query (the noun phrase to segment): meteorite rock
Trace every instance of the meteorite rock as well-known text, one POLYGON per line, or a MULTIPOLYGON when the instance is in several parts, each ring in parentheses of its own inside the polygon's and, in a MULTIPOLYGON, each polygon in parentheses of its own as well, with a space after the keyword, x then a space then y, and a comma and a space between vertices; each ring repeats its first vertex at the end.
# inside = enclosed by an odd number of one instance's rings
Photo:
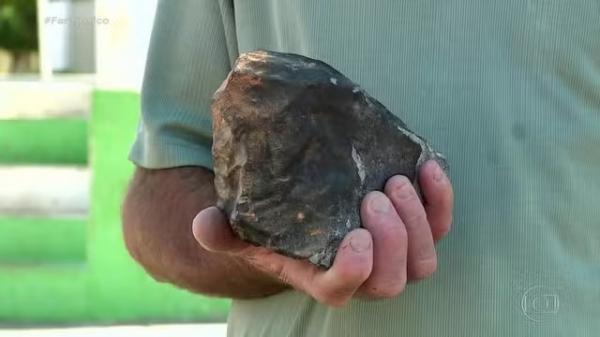
POLYGON ((436 159, 446 168, 446 160, 375 99, 339 72, 323 62, 298 55, 255 50, 241 55, 227 78, 215 93, 212 107, 214 139, 213 146, 215 184, 218 195, 218 205, 229 217, 232 228, 242 239, 292 257, 307 258, 316 265, 330 267, 340 242, 347 233, 361 225, 359 211, 361 200, 367 192, 382 189, 387 179, 396 174, 407 175, 414 183, 419 166, 429 159, 436 159))

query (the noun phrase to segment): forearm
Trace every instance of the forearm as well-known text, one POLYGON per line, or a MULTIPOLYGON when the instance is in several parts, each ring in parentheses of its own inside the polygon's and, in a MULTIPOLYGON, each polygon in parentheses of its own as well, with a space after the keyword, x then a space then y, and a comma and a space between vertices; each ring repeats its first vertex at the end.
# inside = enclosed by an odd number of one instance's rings
POLYGON ((283 284, 251 266, 243 260, 227 254, 215 253, 204 250, 193 237, 191 226, 193 218, 200 210, 213 205, 216 199, 213 184, 213 173, 197 166, 180 168, 157 170, 137 169, 123 207, 123 227, 126 246, 133 257, 157 280, 170 283, 198 293, 237 298, 247 298, 260 297, 276 293, 285 288, 283 284))

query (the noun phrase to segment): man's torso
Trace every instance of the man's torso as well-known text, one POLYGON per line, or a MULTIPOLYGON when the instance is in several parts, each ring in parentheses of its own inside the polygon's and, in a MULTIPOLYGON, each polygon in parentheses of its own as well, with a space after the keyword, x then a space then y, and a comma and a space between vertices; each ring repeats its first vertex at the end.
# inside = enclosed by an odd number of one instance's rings
POLYGON ((234 302, 229 320, 231 336, 590 336, 600 330, 600 195, 600 0, 428 1, 343 1, 243 0, 234 2, 235 28, 239 53, 259 48, 297 53, 326 61, 359 84, 448 157, 456 198, 454 227, 448 238, 437 245, 440 266, 432 278, 409 286, 403 294, 395 299, 382 301, 354 300, 344 309, 329 309, 292 290, 264 299, 234 302))

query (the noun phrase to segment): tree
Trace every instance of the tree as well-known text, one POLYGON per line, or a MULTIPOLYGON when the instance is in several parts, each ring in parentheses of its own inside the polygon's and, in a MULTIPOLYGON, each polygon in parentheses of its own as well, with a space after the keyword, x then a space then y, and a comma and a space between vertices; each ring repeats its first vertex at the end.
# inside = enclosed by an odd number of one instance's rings
POLYGON ((37 21, 36 0, 0 0, 0 48, 6 49, 12 54, 13 62, 12 69, 18 71, 26 60, 31 51, 37 50, 38 46, 37 21))

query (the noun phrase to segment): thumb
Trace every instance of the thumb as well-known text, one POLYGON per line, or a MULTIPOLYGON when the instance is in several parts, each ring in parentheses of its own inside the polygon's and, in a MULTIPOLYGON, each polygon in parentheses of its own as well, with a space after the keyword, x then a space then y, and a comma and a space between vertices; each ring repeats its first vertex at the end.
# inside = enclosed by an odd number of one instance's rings
POLYGON ((192 229, 194 237, 203 248, 209 251, 232 252, 241 250, 249 246, 249 244, 239 239, 233 232, 226 217, 221 210, 213 206, 200 211, 196 216, 193 221, 192 229))

